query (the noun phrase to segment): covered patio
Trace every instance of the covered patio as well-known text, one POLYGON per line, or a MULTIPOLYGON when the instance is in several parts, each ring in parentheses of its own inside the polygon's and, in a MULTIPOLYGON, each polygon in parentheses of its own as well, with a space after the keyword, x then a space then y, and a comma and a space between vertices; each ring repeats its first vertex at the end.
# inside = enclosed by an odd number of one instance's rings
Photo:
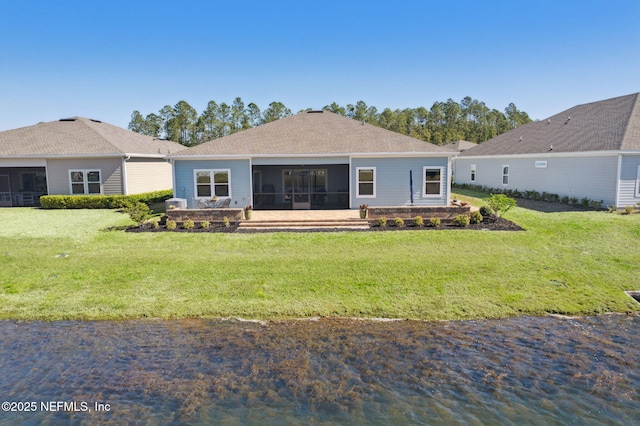
POLYGON ((39 200, 41 196, 47 194, 47 180, 45 167, 0 167, 0 207, 18 207, 39 206, 39 200))
POLYGON ((349 164, 312 164, 310 165, 254 165, 252 169, 253 185, 253 205, 255 210, 318 210, 349 209, 349 164))

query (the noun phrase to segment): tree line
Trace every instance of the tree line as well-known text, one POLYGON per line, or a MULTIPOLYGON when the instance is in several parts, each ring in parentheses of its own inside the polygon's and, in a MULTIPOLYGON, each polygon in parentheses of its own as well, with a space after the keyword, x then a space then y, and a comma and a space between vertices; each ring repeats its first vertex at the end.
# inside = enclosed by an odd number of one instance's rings
MULTIPOLYGON (((510 103, 503 112, 488 108, 484 103, 466 96, 460 103, 449 99, 445 102, 435 102, 429 110, 424 107, 391 110, 386 108, 380 112, 376 107, 367 105, 363 100, 343 107, 334 102, 322 109, 360 121, 416 138, 438 145, 442 145, 459 140, 464 140, 480 143, 528 122, 532 121, 526 112, 518 110, 514 104, 510 103)), ((183 99, 173 106, 168 105, 156 112, 144 116, 138 111, 133 111, 128 128, 133 131, 150 136, 166 138, 186 146, 192 146, 273 121, 292 115, 292 111, 280 102, 273 102, 263 111, 254 103, 245 104, 239 96, 230 104, 210 101, 204 111, 200 114, 183 99)))

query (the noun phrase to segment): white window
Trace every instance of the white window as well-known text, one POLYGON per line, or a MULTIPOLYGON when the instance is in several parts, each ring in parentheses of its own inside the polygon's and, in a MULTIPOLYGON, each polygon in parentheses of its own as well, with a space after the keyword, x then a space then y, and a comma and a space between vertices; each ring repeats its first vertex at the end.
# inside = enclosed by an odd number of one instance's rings
POLYGON ((69 170, 70 184, 71 194, 77 195, 98 194, 102 194, 101 175, 101 170, 69 170))
POLYGON ((195 190, 196 198, 210 198, 214 196, 227 198, 231 198, 230 173, 230 169, 219 169, 215 170, 194 170, 195 180, 195 190))
POLYGON ((505 185, 509 185, 509 165, 503 165, 502 168, 502 184, 505 185))
POLYGON ((443 173, 444 169, 441 167, 424 167, 423 170, 424 181, 423 192, 423 197, 438 197, 442 196, 443 177, 443 173))
POLYGON ((475 182, 476 178, 476 164, 471 164, 470 169, 470 180, 473 182, 475 182))
POLYGON ((362 198, 375 198, 376 194, 376 167, 356 167, 357 181, 357 191, 356 196, 362 198))

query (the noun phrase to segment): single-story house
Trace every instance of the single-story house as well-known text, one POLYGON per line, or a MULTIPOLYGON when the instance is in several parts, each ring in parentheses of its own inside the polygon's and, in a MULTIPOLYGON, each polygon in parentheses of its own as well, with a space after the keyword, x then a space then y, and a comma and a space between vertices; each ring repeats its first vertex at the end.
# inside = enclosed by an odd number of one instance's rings
POLYGON ((373 206, 447 206, 450 198, 450 162, 455 153, 438 146, 326 111, 307 111, 199 145, 169 156, 174 166, 174 197, 187 200, 187 208, 198 208, 201 202, 216 197, 230 200, 230 207, 244 207, 251 204, 254 209, 356 209, 362 204, 373 206))
POLYGON ((172 168, 165 157, 186 148, 176 143, 138 134, 97 120, 74 117, 0 132, 0 206, 29 206, 38 205, 40 196, 48 194, 135 194, 172 188, 172 168))
POLYGON ((564 197, 602 201, 605 206, 614 205, 619 208, 640 202, 640 93, 629 95, 576 106, 546 119, 526 124, 464 151, 455 160, 455 182, 461 184, 472 184, 489 187, 554 194, 564 197))

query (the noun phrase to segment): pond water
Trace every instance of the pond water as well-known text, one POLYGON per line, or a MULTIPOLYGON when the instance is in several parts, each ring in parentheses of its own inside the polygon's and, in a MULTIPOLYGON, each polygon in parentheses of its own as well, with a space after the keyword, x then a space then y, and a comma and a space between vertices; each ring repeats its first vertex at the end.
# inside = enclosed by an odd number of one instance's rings
POLYGON ((435 425, 470 424, 530 424, 563 425, 638 424, 640 413, 640 350, 638 344, 640 316, 610 315, 584 318, 526 317, 498 320, 431 323, 415 321, 382 322, 336 319, 258 323, 235 321, 197 320, 100 322, 0 322, 0 399, 3 403, 0 424, 277 424, 424 424, 435 425))

